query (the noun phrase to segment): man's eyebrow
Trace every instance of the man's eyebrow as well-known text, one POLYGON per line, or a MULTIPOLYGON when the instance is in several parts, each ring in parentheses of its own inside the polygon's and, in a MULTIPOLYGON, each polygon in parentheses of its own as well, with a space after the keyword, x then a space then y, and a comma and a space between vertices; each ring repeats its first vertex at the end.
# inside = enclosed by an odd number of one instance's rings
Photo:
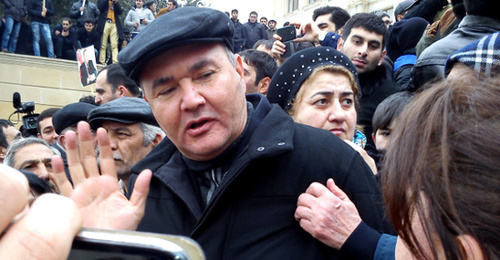
POLYGON ((214 60, 206 58, 206 59, 201 60, 197 62, 190 67, 188 71, 191 73, 192 73, 206 66, 210 65, 214 65, 217 63, 214 60))
POLYGON ((159 78, 154 80, 152 86, 153 90, 158 87, 165 84, 169 83, 174 78, 167 76, 165 77, 159 78))
POLYGON ((32 160, 28 160, 24 161, 21 163, 19 168, 22 168, 35 163, 39 163, 40 161, 37 159, 30 159, 32 160))
POLYGON ((380 41, 376 40, 373 40, 369 41, 369 44, 377 44, 379 47, 381 45, 380 41))
POLYGON ((354 38, 356 38, 364 40, 365 38, 359 35, 355 34, 351 37, 354 38))
MULTIPOLYGON (((214 60, 210 59, 207 58, 199 61, 193 64, 188 70, 189 73, 192 73, 206 66, 211 65, 215 65, 216 63, 214 60)), ((165 76, 167 77, 162 77, 157 79, 153 81, 152 88, 155 89, 155 88, 164 84, 166 84, 173 80, 173 77, 169 76, 165 76)))

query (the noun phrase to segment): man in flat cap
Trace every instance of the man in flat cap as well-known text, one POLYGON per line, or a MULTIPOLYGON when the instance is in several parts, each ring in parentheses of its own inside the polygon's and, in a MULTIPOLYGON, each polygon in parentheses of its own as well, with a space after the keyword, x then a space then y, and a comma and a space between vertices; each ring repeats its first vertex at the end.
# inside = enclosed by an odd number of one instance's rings
MULTIPOLYGON (((129 182, 130 200, 128 204, 110 193, 109 200, 96 196, 92 200, 103 200, 94 205, 107 214, 85 216, 84 223, 98 223, 97 226, 109 228, 131 228, 143 231, 190 236, 200 244, 208 259, 341 259, 341 251, 329 248, 302 230, 303 220, 296 221, 294 217, 298 197, 313 182, 325 183, 331 177, 355 204, 362 218, 375 230, 387 231, 391 226, 382 219, 384 215, 381 196, 374 176, 359 154, 338 138, 326 131, 295 123, 279 106, 271 106, 262 94, 245 94, 244 72, 241 57, 233 53, 233 25, 224 13, 209 8, 185 7, 165 14, 154 21, 119 54, 119 62, 130 77, 139 83, 156 119, 167 136, 153 151, 134 167, 129 182), (120 211, 105 206, 118 204, 123 205, 120 211), (92 222, 89 217, 108 216, 92 222)), ((103 131, 97 130, 102 160, 108 161, 111 154, 103 131)), ((89 183, 95 183, 95 178, 107 179, 114 174, 95 175, 95 167, 86 167, 89 183)), ((79 135, 80 143, 88 146, 89 135, 79 135)), ((79 123, 79 132, 89 128, 87 124, 79 123)), ((85 160, 93 153, 89 152, 80 154, 85 160)), ((100 188, 88 184, 81 187, 96 189, 100 188)), ((337 205, 340 213, 344 204, 337 205)))
POLYGON ((143 98, 137 98, 123 97, 112 101, 91 110, 88 116, 88 121, 94 131, 99 127, 106 129, 110 142, 110 146, 113 153, 113 157, 116 167, 118 177, 124 185, 125 191, 131 172, 131 167, 141 160, 156 146, 160 143, 165 134, 158 126, 148 103, 143 98))
MULTIPOLYGON (((90 111, 97 106, 87 103, 83 102, 75 102, 77 103, 72 103, 65 106, 53 114, 52 119, 53 126, 58 136, 57 140, 58 141, 51 145, 56 148, 60 152, 67 170, 66 146, 65 133, 70 130, 77 132, 76 124, 80 121, 87 121, 87 117, 90 111)), ((70 173, 67 171, 68 175, 70 173)))

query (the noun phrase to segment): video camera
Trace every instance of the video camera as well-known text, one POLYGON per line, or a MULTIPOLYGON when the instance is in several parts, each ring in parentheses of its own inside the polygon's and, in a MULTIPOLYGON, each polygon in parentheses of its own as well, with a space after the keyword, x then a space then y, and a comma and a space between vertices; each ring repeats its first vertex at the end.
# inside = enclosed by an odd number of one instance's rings
POLYGON ((23 128, 33 135, 36 135, 38 131, 37 130, 37 122, 39 114, 37 114, 33 113, 35 108, 35 104, 34 101, 25 102, 24 105, 21 101, 21 95, 17 92, 16 91, 13 95, 13 105, 16 110, 14 113, 19 113, 28 114, 22 117, 23 123, 23 128))

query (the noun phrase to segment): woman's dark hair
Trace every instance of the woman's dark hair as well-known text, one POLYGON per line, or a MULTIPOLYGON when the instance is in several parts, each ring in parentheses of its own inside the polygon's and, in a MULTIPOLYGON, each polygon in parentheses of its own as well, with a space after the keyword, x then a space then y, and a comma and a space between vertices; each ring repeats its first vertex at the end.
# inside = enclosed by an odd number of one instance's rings
POLYGON ((437 258, 437 252, 434 244, 441 243, 446 259, 465 259, 464 251, 457 239, 457 235, 469 235, 478 242, 486 259, 498 259, 500 255, 500 182, 500 78, 484 78, 471 70, 460 77, 446 80, 431 86, 415 97, 398 118, 391 143, 387 152, 385 170, 382 174, 382 188, 390 219, 399 236, 406 242, 412 252, 420 259, 437 258), (422 221, 420 223, 431 246, 432 256, 424 253, 423 248, 427 241, 417 241, 411 222, 418 215, 422 221))
POLYGON ((28 180, 29 186, 31 191, 35 193, 34 196, 38 196, 45 193, 53 193, 54 191, 51 186, 52 186, 48 181, 40 178, 35 174, 32 172, 26 170, 20 169, 19 171, 25 175, 28 180))

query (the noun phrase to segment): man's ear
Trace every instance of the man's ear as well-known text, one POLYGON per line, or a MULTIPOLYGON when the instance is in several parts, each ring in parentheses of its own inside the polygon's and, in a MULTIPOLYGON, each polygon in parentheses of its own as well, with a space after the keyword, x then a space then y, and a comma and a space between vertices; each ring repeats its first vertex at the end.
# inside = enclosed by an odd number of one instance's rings
POLYGON ((265 77, 261 79, 258 84, 258 88, 257 89, 258 93, 265 95, 267 94, 269 84, 271 80, 271 78, 269 77, 265 77))
POLYGON ((118 94, 120 97, 124 97, 129 96, 129 94, 128 90, 125 86, 121 85, 119 87, 118 85, 117 92, 118 90, 118 94))
MULTIPOLYGON (((338 40, 337 45, 337 50, 338 50, 340 51, 343 45, 344 41, 344 40, 341 36, 338 40)), ((342 29, 343 31, 343 26, 342 29)))
POLYGON ((471 260, 480 259, 485 259, 481 248, 478 241, 473 237, 472 236, 467 234, 462 234, 464 235, 459 235, 456 237, 457 241, 460 246, 463 255, 463 259, 471 260))
POLYGON ((163 139, 162 135, 158 133, 157 133, 155 137, 152 142, 153 143, 153 147, 157 146, 163 139))
POLYGON ((60 145, 64 148, 62 149, 66 150, 65 143, 65 137, 64 135, 60 135, 58 138, 60 145))
POLYGON ((244 73, 244 71, 243 62, 241 56, 237 54, 234 54, 236 59, 235 60, 235 67, 237 72, 241 77, 243 82, 244 73))
POLYGON ((0 147, 0 160, 3 164, 3 161, 5 158, 7 151, 7 149, 3 147, 0 147))
POLYGON ((379 61, 378 65, 379 67, 382 63, 386 55, 386 50, 383 50, 381 56, 381 57, 379 61))
POLYGON ((344 26, 343 26, 339 29, 338 29, 336 33, 339 35, 342 35, 343 34, 344 26))

